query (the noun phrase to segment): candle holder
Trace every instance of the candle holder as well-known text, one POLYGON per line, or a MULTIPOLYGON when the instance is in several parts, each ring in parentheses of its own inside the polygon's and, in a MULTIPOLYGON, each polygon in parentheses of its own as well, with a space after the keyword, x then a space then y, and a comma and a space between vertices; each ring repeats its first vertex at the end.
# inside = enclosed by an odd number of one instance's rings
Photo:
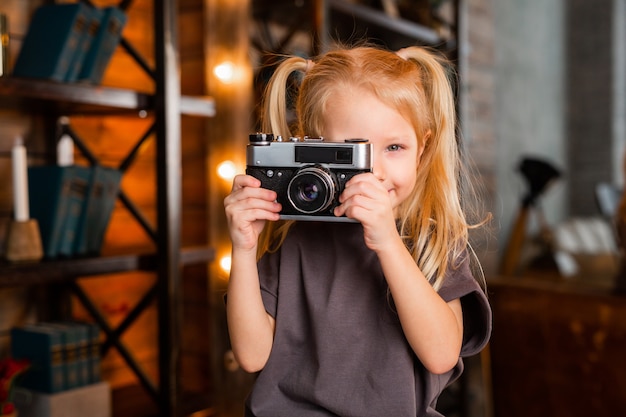
POLYGON ((7 245, 5 255, 6 259, 13 262, 37 261, 43 258, 43 250, 38 223, 36 219, 29 219, 24 221, 13 220, 10 224, 7 237, 7 245))

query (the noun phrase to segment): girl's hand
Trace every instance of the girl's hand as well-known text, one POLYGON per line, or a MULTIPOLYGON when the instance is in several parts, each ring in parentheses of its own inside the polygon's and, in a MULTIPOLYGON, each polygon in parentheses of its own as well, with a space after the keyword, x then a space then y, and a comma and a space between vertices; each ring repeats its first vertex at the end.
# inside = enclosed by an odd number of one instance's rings
POLYGON ((267 220, 275 221, 279 219, 279 213, 282 207, 276 200, 277 196, 275 191, 263 189, 259 180, 249 175, 237 175, 234 179, 231 193, 224 200, 225 211, 233 248, 248 250, 256 249, 259 235, 267 220))
POLYGON ((384 187, 382 182, 371 173, 358 174, 348 181, 339 199, 340 204, 333 213, 337 216, 344 216, 360 221, 364 228, 365 243, 371 249, 375 251, 381 248, 392 239, 398 238, 394 212, 388 190, 384 187))

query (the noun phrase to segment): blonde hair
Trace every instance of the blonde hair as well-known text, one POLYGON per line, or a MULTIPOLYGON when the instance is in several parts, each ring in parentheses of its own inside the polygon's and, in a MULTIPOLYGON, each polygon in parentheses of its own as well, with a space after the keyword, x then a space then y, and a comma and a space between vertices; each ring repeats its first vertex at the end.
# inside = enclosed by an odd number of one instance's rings
MULTIPOLYGON (((468 230, 472 227, 467 221, 461 196, 467 177, 464 170, 455 131, 456 123, 454 96, 450 80, 451 68, 444 58, 422 47, 410 47, 394 53, 370 45, 351 48, 341 48, 328 52, 316 59, 314 65, 307 59, 296 57, 286 58, 277 68, 266 90, 262 123, 262 129, 284 137, 297 136, 323 136, 327 105, 336 91, 350 88, 363 89, 372 93, 385 104, 395 109, 412 124, 424 150, 417 168, 417 181, 411 195, 397 208, 399 231, 417 264, 436 290, 440 287, 448 265, 453 265, 469 247, 468 230), (296 95, 295 121, 290 125, 287 111, 287 88, 289 77, 296 71, 304 74, 296 95)), ((260 242, 260 254, 276 249, 283 241, 290 226, 289 222, 268 223, 260 242)))

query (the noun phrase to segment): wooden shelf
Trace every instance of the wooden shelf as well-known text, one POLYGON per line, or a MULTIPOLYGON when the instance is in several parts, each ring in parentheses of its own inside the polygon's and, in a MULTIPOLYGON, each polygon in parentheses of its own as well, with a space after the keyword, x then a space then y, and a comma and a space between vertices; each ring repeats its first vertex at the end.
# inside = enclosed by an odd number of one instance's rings
MULTIPOLYGON (((151 66, 130 46, 121 45, 154 80, 154 90, 146 91, 78 83, 68 83, 9 76, 0 77, 0 108, 46 119, 43 134, 54 145, 55 129, 51 128, 57 116, 90 115, 98 116, 119 115, 134 117, 153 116, 153 124, 148 132, 154 135, 156 151, 155 165, 157 198, 156 205, 157 215, 154 240, 156 253, 127 254, 69 259, 47 260, 31 263, 11 263, 0 260, 0 288, 65 283, 107 335, 107 342, 115 347, 153 401, 161 416, 179 416, 181 410, 192 403, 181 395, 181 385, 177 378, 181 353, 181 303, 183 266, 194 264, 205 264, 213 260, 214 252, 210 247, 180 248, 181 227, 182 179, 180 173, 182 168, 180 116, 212 117, 216 114, 214 101, 210 96, 180 96, 180 63, 178 53, 178 6, 181 1, 153 1, 152 7, 153 32, 146 34, 146 40, 153 40, 155 62, 151 66), (114 328, 103 318, 95 305, 74 281, 79 279, 140 270, 156 272, 156 283, 146 292, 138 305, 114 328), (149 304, 156 299, 158 314, 158 384, 144 373, 136 360, 120 339, 122 334, 149 304)), ((119 7, 126 11, 133 0, 119 1, 119 7)), ((128 162, 134 158, 136 147, 128 155, 128 162)), ((54 296, 50 302, 62 304, 54 296)), ((146 137, 142 136, 138 141, 140 145, 146 137)), ((62 288, 60 292, 66 293, 69 288, 62 288)))
MULTIPOLYGON (((100 275, 139 270, 148 271, 155 271, 157 267, 158 256, 154 254, 133 254, 127 255, 51 260, 29 263, 16 263, 0 262, 0 287, 21 286, 44 284, 74 280, 78 277, 90 277, 100 275)), ((181 266, 213 261, 214 251, 208 247, 194 247, 181 249, 181 266)))
MULTIPOLYGON (((56 113, 68 115, 75 114, 111 114, 130 113, 135 114, 140 111, 151 111, 154 107, 155 97, 151 94, 125 89, 76 83, 63 83, 45 80, 11 77, 0 77, 0 107, 12 109, 21 108, 31 111, 51 111, 56 113)), ((214 100, 209 97, 198 97, 182 96, 180 100, 181 114, 196 116, 211 117, 215 114, 214 100)))
POLYGON ((340 0, 326 0, 333 28, 339 32, 343 29, 348 37, 355 38, 356 33, 364 30, 368 37, 372 37, 382 40, 393 40, 401 38, 405 46, 412 44, 416 41, 426 45, 438 45, 446 42, 437 32, 426 26, 404 19, 391 17, 383 12, 370 7, 340 0), (345 22, 346 24, 338 24, 340 22, 345 22), (351 20, 351 24, 347 24, 351 20))
MULTIPOLYGON (((297 2, 282 0, 252 0, 252 15, 254 20, 264 25, 270 22, 288 28, 287 33, 298 31, 308 33, 317 31, 323 43, 327 43, 334 39, 350 44, 352 40, 367 39, 373 42, 382 44, 391 49, 397 49, 411 45, 418 44, 447 49, 454 47, 456 43, 453 39, 446 38, 432 28, 408 19, 391 17, 382 10, 355 2, 343 0, 321 0, 297 2), (320 14, 319 19, 314 18, 311 14, 314 7, 320 14)), ((279 35, 275 45, 261 45, 261 52, 266 52, 264 46, 272 49, 279 45, 284 48, 283 42, 289 38, 281 39, 279 35)), ((275 52, 284 53, 283 49, 275 52)))

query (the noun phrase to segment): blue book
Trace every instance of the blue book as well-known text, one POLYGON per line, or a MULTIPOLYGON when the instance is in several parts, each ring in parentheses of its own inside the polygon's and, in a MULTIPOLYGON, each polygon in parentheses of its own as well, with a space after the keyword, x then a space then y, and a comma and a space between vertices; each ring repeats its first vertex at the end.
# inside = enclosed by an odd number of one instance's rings
POLYGON ((11 355, 17 359, 28 359, 31 363, 30 367, 18 380, 18 385, 24 388, 45 393, 54 393, 61 392, 64 387, 64 370, 62 354, 62 340, 60 332, 51 328, 35 326, 24 326, 11 329, 11 355))
POLYGON ((84 323, 88 327, 89 341, 88 347, 89 375, 89 383, 96 383, 101 381, 101 355, 100 350, 101 346, 100 339, 100 327, 94 323, 84 323))
POLYGON ((113 210, 117 199, 122 173, 117 169, 96 165, 91 168, 91 176, 81 216, 76 229, 77 233, 75 241, 74 253, 80 255, 95 255, 99 254, 104 236, 113 210))
POLYGON ((13 76, 47 79, 58 81, 63 81, 68 73, 73 57, 89 24, 89 6, 83 3, 72 3, 70 4, 47 4, 39 7, 34 13, 17 58, 13 71, 13 76))
POLYGON ((79 379, 78 358, 77 351, 79 334, 74 327, 64 324, 56 322, 43 322, 37 324, 37 327, 51 329, 56 331, 61 335, 63 370, 63 389, 66 390, 75 388, 79 386, 79 379))
POLYGON ((127 16, 120 8, 112 6, 103 9, 97 34, 91 43, 91 46, 84 60, 78 79, 87 81, 94 84, 100 84, 106 69, 121 39, 122 33, 127 21, 127 16))
POLYGON ((38 221, 43 246, 44 256, 48 258, 54 258, 58 255, 58 251, 63 231, 64 221, 68 214, 69 208, 69 196, 73 180, 73 170, 69 167, 51 166, 36 166, 28 168, 29 197, 30 201, 30 216, 38 221))
POLYGON ((68 208, 63 223, 61 237, 58 248, 57 256, 70 257, 75 255, 74 249, 80 220, 83 212, 88 190, 90 180, 91 182, 92 173, 90 168, 76 165, 73 166, 63 167, 71 171, 72 180, 69 191, 66 195, 68 208))
POLYGON ((66 326, 73 330, 76 340, 76 345, 75 354, 77 373, 77 386, 84 386, 90 384, 90 373, 89 350, 89 344, 90 330, 88 324, 75 321, 64 321, 59 323, 66 326))
POLYGON ((86 10, 87 25, 80 40, 79 44, 73 55, 67 72, 65 78, 65 82, 73 82, 77 80, 79 76, 84 63, 85 59, 98 32, 102 15, 101 9, 94 7, 88 7, 86 10))

